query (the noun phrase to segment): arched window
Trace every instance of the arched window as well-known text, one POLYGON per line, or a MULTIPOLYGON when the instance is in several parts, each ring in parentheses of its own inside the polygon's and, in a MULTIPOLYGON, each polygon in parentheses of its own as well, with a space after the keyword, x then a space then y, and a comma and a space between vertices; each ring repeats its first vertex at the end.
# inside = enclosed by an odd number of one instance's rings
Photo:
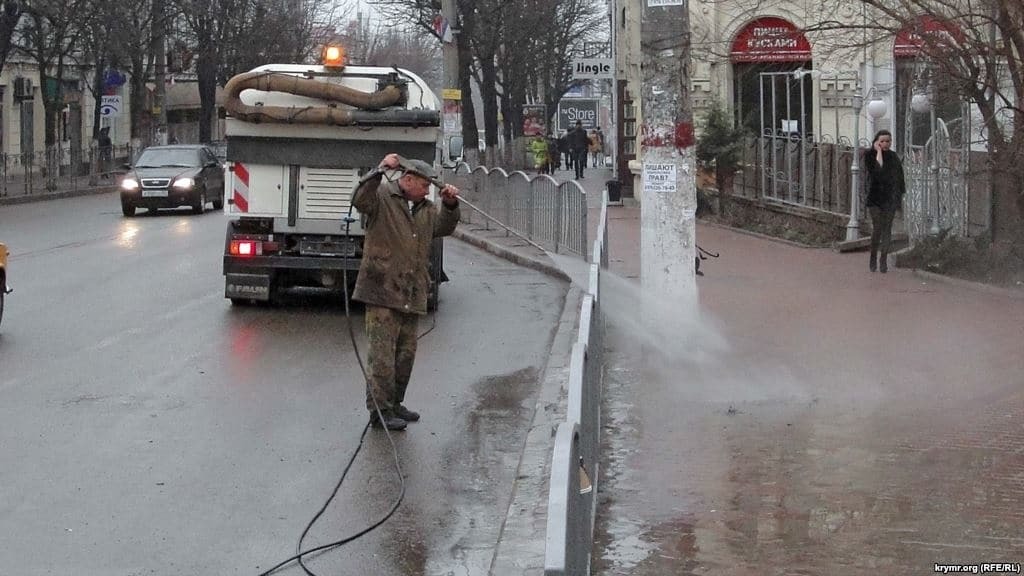
POLYGON ((734 111, 737 124, 756 134, 787 132, 807 135, 813 128, 813 100, 811 76, 792 72, 812 69, 811 46, 803 32, 787 20, 777 17, 762 17, 752 21, 739 31, 732 44, 730 55, 734 76, 734 111))

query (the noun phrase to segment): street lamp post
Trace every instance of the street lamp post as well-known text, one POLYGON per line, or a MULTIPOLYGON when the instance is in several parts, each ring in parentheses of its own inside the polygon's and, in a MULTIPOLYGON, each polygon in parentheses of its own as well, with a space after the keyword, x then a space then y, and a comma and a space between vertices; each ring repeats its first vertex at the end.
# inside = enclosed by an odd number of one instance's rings
MULTIPOLYGON (((861 169, 858 152, 860 147, 860 113, 864 107, 863 103, 866 96, 856 94, 853 98, 854 126, 853 155, 851 166, 851 182, 850 217, 847 224, 846 241, 856 240, 860 237, 859 230, 860 196, 861 180, 860 175, 861 169)), ((883 117, 888 109, 884 100, 876 98, 868 103, 866 111, 874 121, 883 117)), ((873 86, 868 95, 874 90, 873 86)))
POLYGON ((938 203, 938 162, 936 150, 936 116, 934 104, 931 94, 931 87, 926 91, 915 94, 911 100, 911 109, 918 114, 929 113, 929 137, 926 141, 924 149, 926 157, 931 159, 926 169, 931 173, 931 177, 923 178, 925 192, 923 213, 925 218, 931 220, 928 232, 934 235, 939 233, 938 203), (932 212, 932 203, 936 206, 934 214, 932 212))

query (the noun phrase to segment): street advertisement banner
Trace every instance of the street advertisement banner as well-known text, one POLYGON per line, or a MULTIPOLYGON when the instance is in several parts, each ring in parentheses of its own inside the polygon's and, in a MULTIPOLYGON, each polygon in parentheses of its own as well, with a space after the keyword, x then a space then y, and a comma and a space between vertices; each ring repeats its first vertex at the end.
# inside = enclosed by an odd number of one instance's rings
POLYGON ((523 135, 528 136, 545 135, 547 132, 547 117, 545 105, 542 104, 538 105, 523 105, 523 135))
POLYGON ((461 102, 457 100, 445 100, 443 103, 443 131, 446 133, 459 133, 461 125, 461 102))
POLYGON ((574 127, 577 121, 582 122, 582 127, 588 130, 597 128, 598 124, 598 116, 599 100, 588 98, 564 98, 559 102, 558 115, 558 126, 560 130, 568 130, 574 127))

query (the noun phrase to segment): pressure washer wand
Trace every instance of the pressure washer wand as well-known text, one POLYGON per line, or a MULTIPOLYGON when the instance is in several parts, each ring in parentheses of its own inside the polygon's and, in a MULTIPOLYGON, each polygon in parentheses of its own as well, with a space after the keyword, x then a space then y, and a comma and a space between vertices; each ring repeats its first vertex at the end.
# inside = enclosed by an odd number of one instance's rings
POLYGON ((547 250, 542 246, 507 226, 495 218, 491 216, 461 196, 458 196, 460 202, 464 203, 472 209, 503 228, 508 232, 523 240, 529 244, 543 251, 547 252, 547 250))
MULTIPOLYGON (((461 196, 458 196, 460 202, 464 203, 473 210, 490 220, 510 233, 523 240, 532 246, 547 253, 547 249, 523 235, 517 232, 461 196)), ((428 178, 432 184, 440 190, 445 187, 445 183, 436 178, 428 178)), ((399 167, 407 171, 412 168, 406 161, 404 157, 399 156, 399 167)))

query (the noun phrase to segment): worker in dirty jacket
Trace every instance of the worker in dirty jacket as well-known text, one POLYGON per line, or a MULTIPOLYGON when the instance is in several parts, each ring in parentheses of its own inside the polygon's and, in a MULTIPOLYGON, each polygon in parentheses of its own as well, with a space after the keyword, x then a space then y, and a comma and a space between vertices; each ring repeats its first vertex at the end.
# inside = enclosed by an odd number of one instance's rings
POLYGON ((366 403, 372 426, 402 431, 409 421, 418 421, 421 416, 403 405, 416 354, 418 317, 426 314, 429 285, 428 265, 432 239, 452 234, 460 217, 457 187, 446 185, 439 190, 441 204, 437 205, 427 198, 431 181, 439 179, 431 164, 418 160, 403 160, 396 154, 388 154, 377 167, 362 178, 354 194, 353 205, 363 215, 365 232, 364 251, 353 295, 354 299, 364 303, 368 344, 368 365, 366 403))

